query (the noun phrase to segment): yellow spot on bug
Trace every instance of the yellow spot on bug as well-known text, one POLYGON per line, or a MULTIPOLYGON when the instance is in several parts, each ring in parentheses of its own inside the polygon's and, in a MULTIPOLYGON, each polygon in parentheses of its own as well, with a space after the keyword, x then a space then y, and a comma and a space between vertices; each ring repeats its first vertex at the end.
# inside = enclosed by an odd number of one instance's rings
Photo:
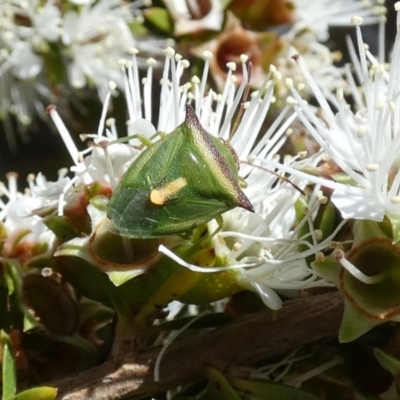
POLYGON ((160 188, 153 189, 150 194, 150 201, 155 205, 163 205, 174 195, 180 190, 187 185, 186 178, 181 177, 173 181, 160 188))

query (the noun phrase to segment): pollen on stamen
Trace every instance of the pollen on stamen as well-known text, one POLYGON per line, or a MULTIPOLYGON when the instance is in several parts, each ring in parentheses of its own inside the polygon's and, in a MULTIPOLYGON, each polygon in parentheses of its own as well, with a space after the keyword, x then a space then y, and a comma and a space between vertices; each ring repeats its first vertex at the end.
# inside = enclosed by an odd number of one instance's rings
POLYGON ((318 203, 322 205, 327 204, 328 200, 328 197, 326 196, 320 196, 322 197, 318 198, 318 203))
POLYGON ((236 63, 232 62, 228 62, 226 65, 228 69, 229 69, 234 72, 234 70, 235 72, 237 67, 236 63))
POLYGON ((152 59, 151 57, 147 59, 146 64, 150 67, 154 66, 158 63, 157 62, 153 57, 152 59))
POLYGON ((325 257, 323 253, 321 252, 319 252, 315 254, 315 261, 320 262, 324 261, 325 259, 325 257))
POLYGON ((109 127, 114 125, 115 123, 115 118, 108 118, 106 121, 106 126, 109 127))
POLYGON ((232 248, 234 251, 239 251, 242 245, 241 243, 237 242, 235 242, 232 248))
POLYGON ((379 170, 379 165, 377 164, 367 164, 366 167, 367 170, 371 172, 375 172, 379 170))
POLYGON ((385 103, 383 102, 378 102, 375 106, 375 110, 379 111, 384 109, 385 105, 385 103))
POLYGON ((65 177, 68 173, 68 169, 66 168, 60 168, 58 171, 58 175, 59 179, 61 179, 65 177))
POLYGON ((343 259, 345 256, 344 257, 344 252, 343 250, 336 247, 332 255, 333 257, 339 261, 343 259))
POLYGON ((288 88, 292 88, 293 86, 293 80, 291 78, 287 77, 286 79, 285 77, 285 84, 288 88))
MULTIPOLYGON (((160 85, 165 85, 170 86, 171 84, 171 82, 168 78, 166 79, 161 78, 160 81, 160 85)), ((146 81, 144 81, 142 80, 143 83, 147 82, 147 78, 146 81)))
POLYGON ((329 247, 336 250, 337 248, 337 250, 341 250, 343 253, 343 244, 340 242, 336 241, 332 241, 329 243, 329 247))
POLYGON ((321 240, 323 237, 323 232, 321 230, 317 229, 315 229, 314 233, 317 240, 321 240))
POLYGON ((214 56, 213 55, 211 51, 205 50, 202 54, 204 58, 209 60, 210 59, 214 56))
POLYGON ((286 99, 286 101, 287 105, 294 106, 298 104, 298 102, 294 97, 290 96, 289 95, 286 99))
POLYGON ((117 62, 118 64, 119 65, 124 68, 125 67, 127 66, 128 61, 126 59, 122 58, 123 59, 119 59, 117 62))
POLYGON ((362 17, 357 16, 353 16, 351 19, 351 24, 358 26, 362 24, 363 22, 363 21, 362 17))
POLYGON ((301 159, 305 159, 307 155, 308 152, 305 150, 303 151, 301 151, 297 153, 297 156, 301 159))
POLYGON ((336 93, 336 97, 338 101, 339 101, 343 100, 344 96, 344 94, 343 89, 338 89, 336 93))
POLYGON ((307 86, 305 84, 300 82, 300 83, 297 84, 297 90, 300 91, 305 90, 303 89, 307 86))
POLYGON ((140 52, 139 51, 137 48, 133 47, 131 47, 128 51, 130 55, 136 55, 140 52))
POLYGON ((111 91, 113 91, 117 88, 117 84, 113 81, 109 81, 109 84, 108 84, 111 91))
POLYGON ((182 59, 181 62, 181 66, 182 64, 183 68, 189 68, 190 66, 190 62, 186 59, 182 59))
POLYGON ((367 127, 364 125, 360 125, 358 129, 358 130, 357 134, 359 138, 363 138, 365 135, 367 131, 367 127))
POLYGON ((41 275, 44 277, 49 277, 53 275, 53 271, 50 267, 46 267, 41 270, 41 275))
POLYGON ((391 203, 394 204, 400 204, 400 196, 394 196, 390 198, 391 203))
POLYGON ((167 47, 163 52, 166 57, 173 57, 175 54, 175 50, 171 47, 167 47))
POLYGON ((324 162, 328 162, 330 159, 329 155, 327 153, 323 153, 321 156, 321 161, 324 162))
POLYGON ((242 63, 246 63, 248 61, 249 57, 249 56, 245 54, 241 54, 240 57, 240 59, 242 63))
MULTIPOLYGON (((293 159, 293 156, 289 154, 285 154, 283 158, 283 163, 286 165, 290 165, 293 159)), ((278 157, 280 156, 276 157, 278 155, 275 155, 274 161, 279 162, 279 158, 278 157)))

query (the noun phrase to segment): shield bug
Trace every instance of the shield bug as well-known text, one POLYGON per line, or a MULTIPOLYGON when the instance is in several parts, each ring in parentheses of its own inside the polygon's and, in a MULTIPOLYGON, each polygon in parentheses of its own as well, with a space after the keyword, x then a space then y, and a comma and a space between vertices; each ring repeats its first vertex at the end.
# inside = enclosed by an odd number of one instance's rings
POLYGON ((233 154, 221 141, 204 130, 191 106, 187 105, 185 121, 172 132, 166 135, 142 152, 129 168, 115 189, 108 206, 107 216, 114 224, 119 234, 131 238, 153 238, 185 232, 207 222, 221 214, 236 207, 240 207, 253 212, 253 206, 240 188, 237 163, 233 154))

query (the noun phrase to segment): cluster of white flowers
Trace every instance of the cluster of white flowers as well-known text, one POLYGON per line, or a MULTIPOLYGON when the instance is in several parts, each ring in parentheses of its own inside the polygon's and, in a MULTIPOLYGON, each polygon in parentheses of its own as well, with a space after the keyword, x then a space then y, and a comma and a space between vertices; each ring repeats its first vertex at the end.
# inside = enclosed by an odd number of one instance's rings
MULTIPOLYGON (((354 113, 344 101, 342 92, 337 93, 337 112, 332 111, 321 90, 299 58, 295 59, 323 111, 323 118, 318 118, 313 107, 303 100, 290 79, 283 80, 281 75, 273 66, 261 87, 247 98, 244 94, 248 88, 247 56, 241 56, 243 80, 239 86, 235 85, 234 68, 231 63, 221 94, 206 89, 209 70, 206 64, 202 77, 193 76, 190 82, 182 82, 183 72, 190 64, 170 48, 166 50, 159 99, 155 108, 152 95, 154 59, 148 61, 146 78, 140 81, 138 67, 138 50, 131 51, 131 58, 121 61, 122 78, 129 116, 128 135, 139 133, 148 137, 159 131, 170 133, 185 119, 185 103, 191 103, 203 127, 211 134, 229 142, 237 154, 240 162, 239 175, 245 179, 247 186, 244 191, 255 208, 254 214, 238 208, 223 214, 224 224, 213 240, 217 254, 224 254, 228 260, 228 268, 239 269, 243 284, 259 293, 269 308, 278 309, 282 304, 277 293, 296 294, 298 290, 327 284, 307 265, 306 258, 317 255, 328 248, 335 233, 320 241, 320 233, 313 228, 312 220, 320 204, 327 200, 320 192, 321 185, 333 189, 332 200, 345 218, 361 218, 381 221, 386 214, 393 222, 399 219, 399 175, 397 166, 399 114, 398 83, 396 66, 400 56, 400 39, 396 38, 391 73, 380 64, 365 49, 358 29, 360 57, 357 67, 363 90, 363 109, 354 113), (296 118, 300 120, 321 148, 320 152, 310 157, 300 154, 280 161, 280 153, 290 131, 291 125, 296 118), (346 184, 302 172, 308 168, 314 168, 329 156, 351 180, 346 184), (263 124, 270 107, 275 101, 274 89, 278 84, 287 86, 292 95, 272 124, 265 130, 263 124), (303 220, 296 223, 295 206, 301 195, 299 188, 304 190, 310 183, 315 183, 314 190, 310 193, 303 220), (265 170, 270 169, 276 174, 290 173, 292 185, 265 170), (243 114, 237 124, 234 116, 243 101, 243 114), (309 225, 308 234, 301 237, 299 233, 305 224, 309 225), (158 110, 158 116, 151 115, 154 109, 158 110), (307 250, 298 250, 306 245, 307 250)), ((129 144, 116 143, 117 135, 114 121, 105 119, 115 85, 111 84, 104 96, 104 107, 97 134, 87 135, 94 143, 86 152, 80 153, 75 146, 54 107, 49 107, 48 111, 63 138, 75 165, 70 169, 75 175, 70 179, 63 173, 55 184, 46 183, 40 176, 30 191, 41 198, 41 205, 58 204, 58 213, 63 214, 63 208, 71 190, 80 183, 101 182, 113 188, 139 152, 134 145, 140 143, 132 138, 129 144)), ((160 247, 161 251, 185 267, 201 270, 176 257, 167 247, 160 247)), ((6 203, 0 205, 3 209, 3 220, 8 218, 6 203)), ((210 231, 217 231, 216 222, 210 221, 210 231)), ((205 58, 209 61, 213 55, 206 51, 205 58)), ((203 272, 220 271, 218 266, 203 272)), ((358 26, 361 19, 355 17, 358 26)))
MULTIPOLYGON (((135 3, 130 4, 117 0, 66 0, 60 1, 48 0, 44 2, 37 0, 28 1, 20 0, 1 0, 0 8, 0 118, 7 120, 8 115, 13 115, 21 126, 28 126, 36 115, 45 115, 45 107, 56 100, 58 84, 66 87, 81 88, 88 84, 95 87, 103 100, 110 80, 121 83, 118 61, 121 57, 126 57, 133 45, 149 52, 161 52, 161 48, 155 39, 149 40, 142 38, 139 43, 131 33, 130 25, 138 18, 135 3)), ((4 123, 10 147, 15 147, 13 134, 10 124, 4 123)))
MULTIPOLYGON (((244 191, 254 206, 255 214, 241 209, 235 209, 223 215, 224 223, 222 231, 215 235, 213 243, 217 254, 224 255, 228 260, 228 267, 201 268, 191 265, 175 256, 171 251, 162 246, 159 250, 184 266, 197 271, 212 272, 228 268, 240 269, 242 285, 258 292, 269 307, 277 310, 281 305, 281 300, 274 290, 294 294, 300 289, 327 284, 306 265, 305 258, 321 251, 329 245, 330 238, 319 242, 318 233, 311 228, 311 245, 306 236, 297 241, 300 230, 304 224, 311 223, 311 214, 317 210, 320 202, 325 200, 317 188, 312 195, 305 218, 297 228, 293 229, 295 217, 294 206, 301 194, 298 189, 268 172, 268 168, 279 174, 281 166, 278 153, 285 143, 290 125, 296 117, 291 105, 287 105, 269 129, 263 131, 263 123, 271 105, 275 100, 273 93, 275 83, 282 78, 273 67, 263 86, 244 103, 243 115, 231 136, 235 121, 233 117, 241 102, 248 84, 245 79, 237 89, 232 69, 221 94, 205 89, 208 76, 207 69, 201 78, 193 77, 191 81, 182 84, 181 80, 184 70, 189 64, 170 48, 165 51, 166 56, 160 90, 159 115, 152 117, 152 74, 153 62, 149 63, 147 77, 139 85, 136 53, 132 58, 121 63, 126 81, 125 85, 129 117, 128 126, 129 136, 138 133, 149 137, 158 131, 172 132, 185 119, 185 103, 191 102, 204 128, 213 135, 229 142, 241 162, 239 174, 246 179, 247 187, 244 191), (310 248, 300 253, 297 247, 302 244, 310 248), (159 121, 155 127, 154 120, 159 121)), ((139 152, 131 145, 140 144, 131 138, 130 144, 114 143, 117 137, 113 120, 104 121, 112 90, 116 87, 112 85, 106 98, 97 134, 84 136, 103 146, 90 146, 91 153, 83 159, 73 143, 54 106, 49 108, 49 112, 65 142, 75 163, 71 169, 76 175, 60 192, 59 212, 62 213, 63 205, 69 189, 77 184, 98 181, 113 187, 139 152)), ((285 159, 286 164, 296 168, 315 164, 312 158, 305 160, 300 156, 285 159)), ((303 189, 308 182, 300 177, 292 182, 303 189)), ((242 56, 242 69, 247 75, 246 56, 242 56)), ((217 229, 216 223, 211 221, 210 232, 217 229)))

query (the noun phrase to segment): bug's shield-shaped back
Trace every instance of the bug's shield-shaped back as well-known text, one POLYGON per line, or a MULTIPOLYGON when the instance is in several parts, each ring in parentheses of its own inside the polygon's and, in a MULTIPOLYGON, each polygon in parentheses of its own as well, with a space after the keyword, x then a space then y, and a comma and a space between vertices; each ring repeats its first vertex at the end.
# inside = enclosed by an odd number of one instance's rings
POLYGON ((146 149, 133 163, 123 177, 114 192, 109 204, 108 215, 121 235, 133 238, 151 238, 185 232, 209 221, 218 215, 236 207, 241 207, 253 212, 253 207, 239 186, 237 165, 232 154, 222 142, 205 131, 200 124, 192 108, 187 105, 185 121, 172 132, 146 149))

